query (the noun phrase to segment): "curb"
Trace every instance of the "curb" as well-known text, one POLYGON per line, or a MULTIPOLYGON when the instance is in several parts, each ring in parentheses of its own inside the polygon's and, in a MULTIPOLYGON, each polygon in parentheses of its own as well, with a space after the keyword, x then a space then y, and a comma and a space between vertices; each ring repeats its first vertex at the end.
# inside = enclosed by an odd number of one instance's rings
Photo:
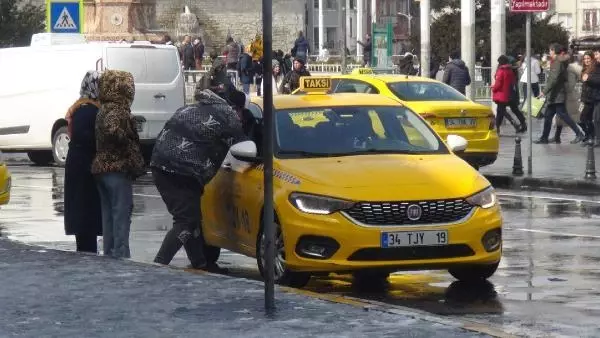
POLYGON ((520 190, 559 191, 562 193, 588 195, 600 195, 600 181, 592 180, 561 179, 543 178, 530 177, 526 176, 520 177, 508 175, 484 174, 485 178, 496 188, 515 190, 520 190))
MULTIPOLYGON (((331 294, 324 294, 302 289, 293 288, 285 286, 275 285, 275 290, 284 293, 293 294, 332 303, 360 308, 366 311, 373 311, 412 318, 416 320, 420 320, 434 324, 451 327, 469 332, 495 337, 508 338, 519 337, 522 335, 517 335, 507 332, 500 326, 486 323, 475 320, 439 316, 422 310, 370 300, 361 299, 355 297, 331 294)), ((263 282, 257 280, 212 273, 200 270, 171 266, 167 266, 155 263, 139 261, 131 259, 121 259, 121 262, 131 265, 140 265, 151 266, 160 269, 168 269, 178 271, 182 273, 190 273, 198 275, 207 275, 218 278, 238 280, 253 285, 262 286, 263 282)), ((103 257, 90 253, 83 253, 65 250, 47 248, 43 246, 35 244, 29 244, 16 241, 0 236, 0 240, 14 242, 24 247, 34 250, 56 251, 64 254, 103 257)), ((527 336, 539 336, 539 332, 526 330, 527 336)))

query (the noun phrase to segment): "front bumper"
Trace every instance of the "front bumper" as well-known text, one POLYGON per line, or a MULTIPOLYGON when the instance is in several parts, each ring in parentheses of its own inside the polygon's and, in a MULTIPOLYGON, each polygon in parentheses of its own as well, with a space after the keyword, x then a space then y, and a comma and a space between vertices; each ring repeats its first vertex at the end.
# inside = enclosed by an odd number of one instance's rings
POLYGON ((501 231, 502 219, 499 206, 485 210, 478 207, 464 223, 436 226, 396 226, 384 227, 356 225, 343 215, 339 213, 327 216, 311 215, 292 209, 290 217, 281 217, 286 251, 286 264, 292 271, 319 272, 347 272, 355 270, 373 269, 394 271, 403 270, 444 269, 459 265, 480 264, 494 264, 501 260, 501 245, 494 252, 487 252, 483 247, 482 238, 488 231, 496 229, 501 231), (418 231, 420 230, 448 230, 449 241, 447 246, 408 247, 398 248, 381 248, 381 233, 397 231, 418 231), (309 236, 329 243, 329 249, 335 252, 328 259, 316 258, 308 258, 299 252, 299 244, 309 236))

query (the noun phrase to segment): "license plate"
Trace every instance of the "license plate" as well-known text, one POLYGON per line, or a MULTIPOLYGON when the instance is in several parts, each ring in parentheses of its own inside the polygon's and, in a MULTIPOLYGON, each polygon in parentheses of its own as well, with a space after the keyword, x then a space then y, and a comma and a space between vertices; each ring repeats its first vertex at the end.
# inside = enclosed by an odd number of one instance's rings
POLYGON ((449 128, 472 128, 476 126, 476 118, 447 118, 446 120, 445 118, 446 127, 449 128))
POLYGON ((400 247, 427 246, 434 245, 448 245, 448 232, 445 230, 436 230, 434 231, 413 231, 391 232, 383 232, 381 235, 381 248, 400 247))

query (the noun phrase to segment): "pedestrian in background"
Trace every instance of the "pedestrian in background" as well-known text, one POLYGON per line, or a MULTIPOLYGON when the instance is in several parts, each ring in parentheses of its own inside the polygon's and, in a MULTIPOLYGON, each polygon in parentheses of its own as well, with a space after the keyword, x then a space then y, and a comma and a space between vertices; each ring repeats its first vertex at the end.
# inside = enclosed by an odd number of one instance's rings
POLYGON ((205 187, 217 173, 231 146, 236 143, 247 140, 242 123, 242 110, 247 103, 246 95, 236 90, 225 92, 219 95, 209 90, 197 89, 195 95, 197 103, 179 108, 167 122, 157 138, 151 161, 152 174, 158 190, 170 213, 173 217, 173 227, 166 235, 154 260, 155 263, 168 265, 183 245, 193 268, 223 273, 228 272, 216 265, 216 259, 210 259, 207 254, 210 249, 206 246, 202 232, 202 220, 201 199, 205 187))
POLYGON ((180 53, 183 66, 185 70, 194 70, 196 61, 195 56, 195 49, 191 42, 191 38, 188 34, 184 38, 182 46, 180 48, 181 52, 180 53))
POLYGON ((596 147, 600 146, 600 121, 596 123, 596 117, 600 120, 600 116, 596 116, 595 116, 595 112, 599 111, 600 97, 600 69, 594 57, 594 53, 590 51, 585 53, 583 58, 582 83, 581 102, 583 103, 583 107, 580 118, 580 123, 586 135, 585 137, 585 141, 593 140, 596 147))
POLYGON ((273 93, 274 95, 281 94, 282 94, 281 90, 281 86, 283 82, 284 76, 280 63, 276 60, 272 60, 272 72, 273 76, 272 87, 273 93))
POLYGON ((418 72, 416 68, 415 70, 414 61, 413 63, 414 56, 412 53, 408 52, 400 59, 398 66, 401 75, 417 75, 418 72))
POLYGON ((284 94, 290 94, 300 87, 300 78, 306 76, 311 76, 309 71, 305 67, 304 59, 297 57, 294 61, 293 66, 293 70, 286 75, 283 80, 280 87, 280 92, 284 94))
POLYGON ((99 98, 101 105, 96 121, 96 156, 92 164, 92 173, 96 176, 102 209, 102 224, 104 255, 111 256, 115 258, 130 258, 129 238, 133 201, 132 185, 135 179, 146 173, 135 122, 130 110, 134 98, 135 90, 133 75, 125 71, 107 70, 101 77, 99 83, 99 98))
POLYGON ((304 60, 304 64, 308 63, 308 58, 310 51, 310 45, 308 41, 305 37, 303 31, 299 31, 298 36, 294 43, 294 47, 292 49, 292 53, 291 53, 294 58, 300 58, 304 60))
POLYGON ((451 53, 449 60, 450 60, 444 69, 443 82, 451 86, 464 95, 466 94, 466 86, 471 85, 471 77, 469 71, 464 62, 460 58, 460 52, 456 51, 451 53))
POLYGON ((201 37, 198 37, 194 42, 194 48, 195 66, 196 70, 202 70, 203 61, 205 50, 204 44, 203 43, 201 37))
POLYGON ((237 70, 237 66, 240 54, 239 51, 239 46, 235 43, 233 38, 230 35, 226 40, 226 45, 224 49, 224 55, 226 59, 226 66, 228 70, 237 70))
POLYGON ((516 133, 523 133, 527 131, 527 125, 526 120, 523 113, 520 108, 520 104, 519 85, 518 81, 519 75, 519 69, 520 65, 518 59, 510 56, 508 58, 508 64, 509 64, 514 76, 513 81, 511 85, 511 95, 509 105, 511 111, 519 121, 518 125, 512 118, 508 118, 509 117, 508 113, 506 116, 510 121, 513 125, 515 129, 516 133))
POLYGON ((365 35, 365 42, 358 40, 357 39, 357 43, 361 45, 363 48, 363 67, 371 67, 372 45, 370 33, 365 35))
MULTIPOLYGON (((540 88, 539 83, 540 79, 539 77, 542 71, 540 63, 538 59, 532 56, 531 59, 531 70, 530 72, 532 92, 533 97, 538 97, 540 93, 540 88)), ((528 64, 526 56, 521 65, 520 69, 522 74, 520 77, 520 82, 524 98, 523 105, 525 102, 528 94, 527 89, 527 78, 528 64)))
MULTIPOLYGON (((567 67, 567 79, 565 87, 566 100, 565 105, 567 113, 574 122, 580 120, 580 112, 579 110, 581 94, 577 89, 577 85, 581 77, 582 68, 576 61, 575 57, 571 55, 571 62, 567 67)), ((554 138, 549 139, 549 143, 554 143, 561 144, 561 134, 566 122, 561 118, 555 115, 555 134, 554 138)))
POLYGON ((515 77, 507 56, 501 55, 498 59, 498 68, 495 75, 495 79, 491 89, 492 89, 492 95, 493 101, 497 104, 496 125, 499 133, 504 118, 506 114, 506 108, 509 106, 515 82, 515 77))
POLYGON ((261 96, 262 94, 263 65, 263 42, 261 34, 256 34, 255 39, 251 43, 250 54, 252 57, 253 67, 253 71, 255 78, 255 83, 257 92, 257 96, 261 96))
POLYGON ((576 137, 571 143, 573 144, 581 142, 584 138, 583 134, 576 124, 567 112, 566 105, 566 87, 568 79, 567 70, 570 58, 564 47, 558 44, 551 44, 549 57, 550 67, 545 87, 540 96, 546 98, 546 110, 543 131, 541 137, 534 142, 537 144, 549 144, 548 138, 551 130, 554 117, 556 115, 563 119, 566 124, 572 129, 576 137))
POLYGON ((80 87, 80 97, 69 109, 66 116, 68 123, 68 132, 70 139, 68 152, 65 167, 64 208, 64 223, 66 235, 75 235, 76 245, 76 251, 85 252, 97 253, 97 236, 102 236, 102 220, 100 198, 94 177, 91 171, 91 165, 96 153, 95 124, 100 103, 98 102, 99 94, 99 82, 100 74, 95 71, 88 71, 85 75, 80 87))
POLYGON ((238 66, 238 72, 240 80, 242 84, 243 91, 246 95, 250 95, 250 87, 254 79, 254 67, 253 63, 252 58, 249 53, 251 48, 247 48, 247 51, 241 54, 240 59, 238 66))

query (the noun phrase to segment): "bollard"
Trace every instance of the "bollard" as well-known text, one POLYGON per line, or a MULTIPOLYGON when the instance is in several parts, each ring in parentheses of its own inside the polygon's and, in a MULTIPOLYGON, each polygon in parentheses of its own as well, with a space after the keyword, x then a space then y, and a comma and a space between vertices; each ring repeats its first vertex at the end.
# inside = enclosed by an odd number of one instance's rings
POLYGON ((594 149, 594 142, 593 140, 589 140, 587 144, 588 150, 587 156, 586 165, 585 179, 590 180, 595 180, 596 178, 595 160, 594 149))
POLYGON ((515 141, 515 152, 513 166, 513 170, 512 174, 516 176, 521 176, 524 174, 523 169, 523 164, 521 150, 521 138, 516 136, 515 141))

